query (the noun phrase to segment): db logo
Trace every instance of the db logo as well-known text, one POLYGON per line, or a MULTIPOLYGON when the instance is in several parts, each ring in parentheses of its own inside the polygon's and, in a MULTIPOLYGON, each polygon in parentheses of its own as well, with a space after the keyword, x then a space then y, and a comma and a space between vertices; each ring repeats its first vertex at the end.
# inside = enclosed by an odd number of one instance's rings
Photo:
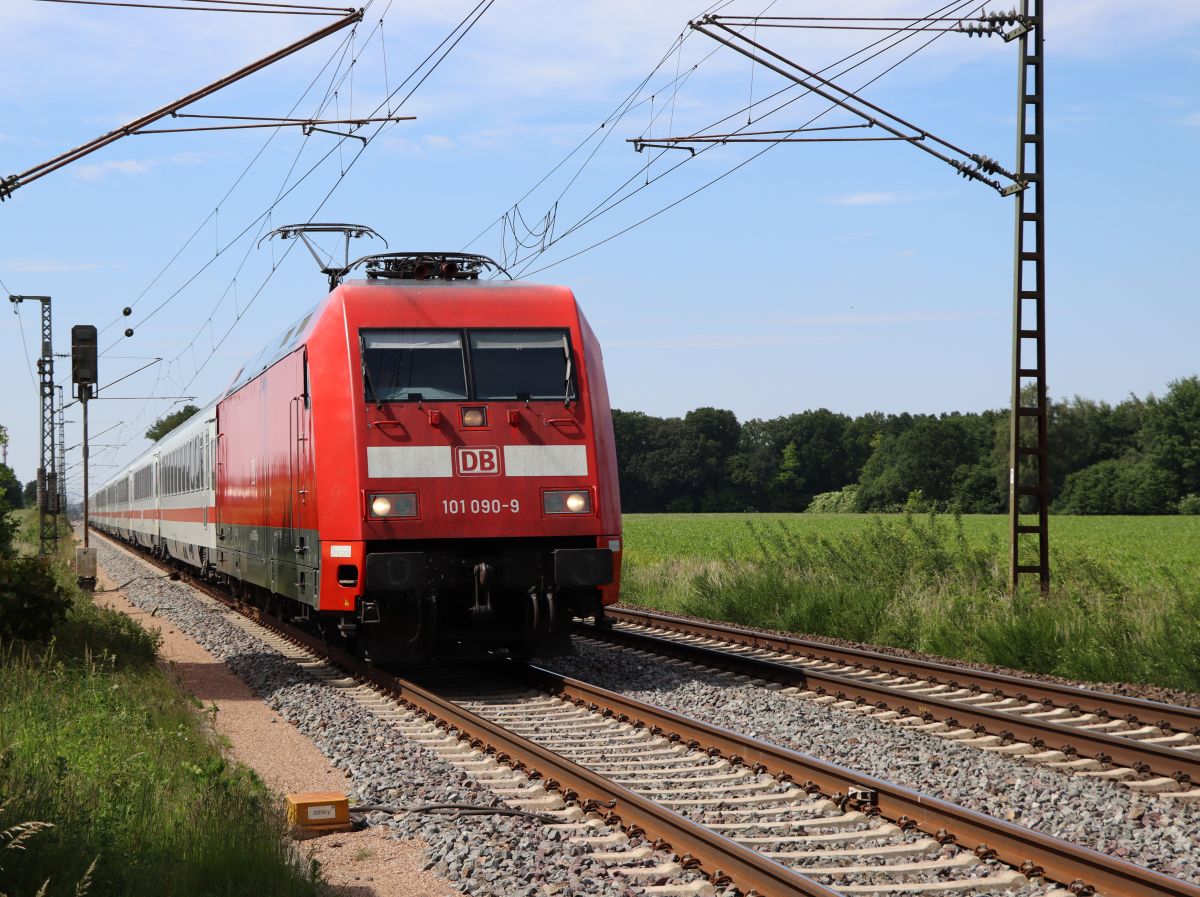
POLYGON ((455 455, 457 471, 460 476, 495 476, 500 474, 500 451, 498 447, 460 447, 456 448, 455 455))

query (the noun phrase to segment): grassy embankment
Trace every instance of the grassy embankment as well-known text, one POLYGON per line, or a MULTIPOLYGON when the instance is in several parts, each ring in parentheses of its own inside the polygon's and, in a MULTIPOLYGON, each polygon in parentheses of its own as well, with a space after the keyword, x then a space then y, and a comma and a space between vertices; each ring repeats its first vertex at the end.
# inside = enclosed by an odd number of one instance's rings
POLYGON ((625 519, 624 601, 750 625, 845 638, 1093 681, 1131 681, 1200 691, 1200 517, 1052 517, 1051 524, 1053 589, 1045 598, 1035 588, 1014 598, 1007 595, 1007 518, 994 516, 940 517, 904 515, 628 515, 625 519))
POLYGON ((61 572, 71 594, 71 607, 49 643, 0 641, 0 893, 14 897, 88 894, 93 895, 169 894, 184 897, 195 895, 317 895, 324 890, 285 839, 279 805, 251 771, 223 760, 217 742, 193 702, 154 663, 157 640, 120 613, 99 608, 75 589, 69 573, 61 572))

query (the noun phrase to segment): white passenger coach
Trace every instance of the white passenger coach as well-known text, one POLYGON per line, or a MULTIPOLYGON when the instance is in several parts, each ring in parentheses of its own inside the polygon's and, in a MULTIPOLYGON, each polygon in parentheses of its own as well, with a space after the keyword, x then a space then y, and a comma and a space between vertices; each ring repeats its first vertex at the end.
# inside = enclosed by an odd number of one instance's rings
POLYGON ((146 452, 120 471, 92 495, 89 517, 93 527, 133 541, 159 556, 175 558, 207 572, 215 549, 216 405, 214 401, 157 442, 146 452))

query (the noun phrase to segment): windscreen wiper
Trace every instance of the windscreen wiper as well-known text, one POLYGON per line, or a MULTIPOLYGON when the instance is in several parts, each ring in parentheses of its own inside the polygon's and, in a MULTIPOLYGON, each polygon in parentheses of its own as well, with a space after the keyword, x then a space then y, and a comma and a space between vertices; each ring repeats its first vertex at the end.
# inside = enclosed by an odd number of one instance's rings
POLYGON ((564 386, 564 407, 570 408, 571 392, 572 368, 572 360, 570 352, 570 347, 568 338, 564 334, 564 351, 566 362, 566 372, 564 386))
POLYGON ((383 404, 373 383, 365 357, 365 345, 360 340, 360 346, 362 369, 366 383, 370 392, 371 396, 374 400, 377 410, 381 410, 383 404))

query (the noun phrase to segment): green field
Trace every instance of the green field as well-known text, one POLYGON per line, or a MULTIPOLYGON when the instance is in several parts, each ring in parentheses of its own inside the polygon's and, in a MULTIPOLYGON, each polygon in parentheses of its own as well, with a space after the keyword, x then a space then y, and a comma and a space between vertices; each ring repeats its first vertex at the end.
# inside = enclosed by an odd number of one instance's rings
POLYGON ((742 514, 626 515, 623 597, 627 602, 749 624, 854 639, 1097 681, 1138 681, 1200 691, 1200 637, 1195 622, 1200 612, 1200 516, 1148 517, 1051 517, 1053 590, 1048 598, 1033 590, 1011 599, 1007 594, 1007 516, 990 516, 742 514))

